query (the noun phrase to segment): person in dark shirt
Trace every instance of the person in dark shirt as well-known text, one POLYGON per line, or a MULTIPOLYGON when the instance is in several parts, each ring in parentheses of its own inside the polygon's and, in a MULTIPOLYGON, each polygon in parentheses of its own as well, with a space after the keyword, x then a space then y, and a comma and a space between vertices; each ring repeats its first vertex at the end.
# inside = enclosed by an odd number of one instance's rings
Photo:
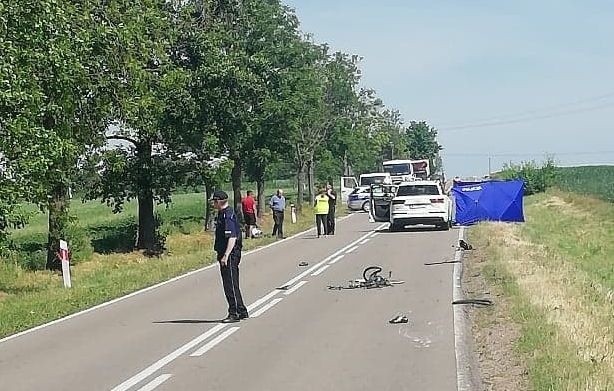
POLYGON ((236 215, 228 203, 228 195, 222 191, 215 191, 212 198, 214 206, 218 211, 216 222, 215 238, 214 249, 217 254, 217 259, 220 265, 220 269, 225 295, 229 305, 228 312, 228 316, 221 322, 226 323, 232 323, 237 322, 248 317, 248 312, 243 302, 239 286, 239 264, 241 259, 242 239, 240 224, 236 215))
POLYGON ((336 201, 337 195, 332 186, 332 185, 328 184, 327 187, 326 194, 329 200, 329 209, 327 218, 328 234, 330 235, 334 235, 336 226, 335 223, 336 201))

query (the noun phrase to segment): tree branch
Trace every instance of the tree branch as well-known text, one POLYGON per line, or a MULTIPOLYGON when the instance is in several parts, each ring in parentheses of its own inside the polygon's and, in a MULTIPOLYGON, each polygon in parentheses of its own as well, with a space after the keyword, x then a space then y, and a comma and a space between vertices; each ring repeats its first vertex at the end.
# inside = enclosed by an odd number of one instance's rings
POLYGON ((131 143, 135 146, 137 146, 138 142, 135 140, 129 137, 120 135, 109 135, 111 136, 106 136, 106 139, 109 140, 118 140, 125 141, 131 143))

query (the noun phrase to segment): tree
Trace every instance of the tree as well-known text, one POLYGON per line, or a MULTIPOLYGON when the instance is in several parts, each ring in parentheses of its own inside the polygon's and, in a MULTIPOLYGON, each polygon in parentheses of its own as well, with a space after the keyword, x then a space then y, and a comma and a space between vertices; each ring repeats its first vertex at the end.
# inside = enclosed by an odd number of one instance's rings
POLYGON ((60 239, 67 239, 68 215, 68 190, 75 178, 78 160, 90 146, 101 142, 106 112, 100 81, 101 65, 94 41, 95 33, 89 16, 92 10, 92 3, 86 0, 79 1, 43 0, 16 2, 1 6, 3 44, 10 43, 3 49, 2 80, 7 80, 10 90, 2 98, 2 141, 0 151, 11 164, 7 169, 16 191, 22 192, 19 197, 12 196, 13 200, 26 198, 49 210, 49 224, 47 269, 60 269, 60 263, 57 257, 60 239))
POLYGON ((110 0, 100 4, 93 15, 105 40, 100 42, 105 54, 106 81, 113 106, 112 116, 113 124, 107 131, 106 138, 124 147, 103 153, 103 166, 95 188, 88 194, 89 198, 101 197, 103 201, 113 206, 116 212, 121 210, 125 201, 136 198, 138 202, 138 233, 135 245, 137 249, 158 250, 156 242, 156 221, 154 213, 154 203, 170 203, 172 190, 181 180, 183 166, 178 158, 179 152, 173 149, 179 128, 168 122, 168 113, 176 105, 187 81, 187 77, 171 58, 177 35, 174 3, 161 0, 110 0))
POLYGON ((437 171, 440 167, 434 166, 440 161, 439 154, 442 149, 441 145, 437 141, 437 130, 423 121, 419 122, 411 121, 410 124, 405 133, 405 141, 409 154, 412 159, 429 159, 433 172, 437 171))

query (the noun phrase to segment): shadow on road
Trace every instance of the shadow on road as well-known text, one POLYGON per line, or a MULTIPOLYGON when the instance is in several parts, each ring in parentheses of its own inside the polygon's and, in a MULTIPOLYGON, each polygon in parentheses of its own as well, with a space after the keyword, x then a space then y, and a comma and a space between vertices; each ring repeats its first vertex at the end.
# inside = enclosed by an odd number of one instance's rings
POLYGON ((388 233, 392 234, 396 233, 417 232, 428 232, 443 231, 439 228, 434 226, 420 226, 416 227, 406 228, 399 229, 395 231, 391 231, 390 229, 378 231, 381 233, 388 233))
POLYGON ((222 322, 221 318, 220 320, 208 320, 188 319, 184 319, 183 320, 179 320, 157 321, 151 323, 158 324, 211 324, 220 323, 222 322))

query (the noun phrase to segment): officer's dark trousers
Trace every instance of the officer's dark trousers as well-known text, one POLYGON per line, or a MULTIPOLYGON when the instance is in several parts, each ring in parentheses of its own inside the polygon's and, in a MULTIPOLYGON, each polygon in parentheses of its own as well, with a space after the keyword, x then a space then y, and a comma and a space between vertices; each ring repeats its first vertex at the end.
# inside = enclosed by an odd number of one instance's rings
POLYGON ((333 235, 335 232, 335 211, 336 207, 334 206, 329 206, 329 212, 327 217, 328 233, 329 235, 333 235))
POLYGON ((325 214, 316 214, 316 218, 317 236, 321 236, 322 232, 321 226, 323 229, 324 235, 328 235, 329 231, 328 232, 327 215, 325 214))
MULTIPOLYGON (((226 265, 220 264, 220 269, 225 295, 229 305, 228 314, 236 316, 247 315, 247 310, 243 302, 243 301, 239 286, 239 266, 241 255, 233 252, 229 258, 226 265)), ((223 254, 218 254, 218 260, 220 259, 223 254)))

